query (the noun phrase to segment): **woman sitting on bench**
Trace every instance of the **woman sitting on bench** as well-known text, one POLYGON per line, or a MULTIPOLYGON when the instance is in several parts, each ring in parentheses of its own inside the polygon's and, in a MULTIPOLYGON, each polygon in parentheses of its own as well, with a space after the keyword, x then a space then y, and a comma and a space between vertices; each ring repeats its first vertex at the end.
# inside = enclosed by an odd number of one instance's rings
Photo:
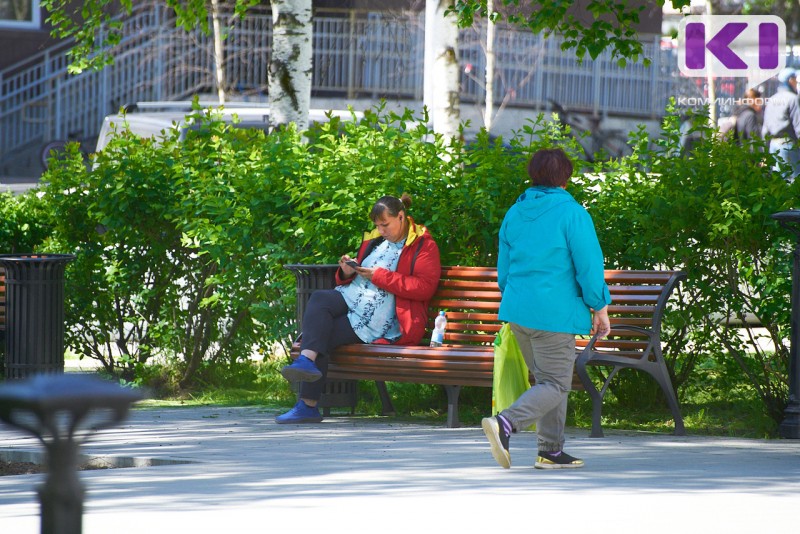
POLYGON ((322 422, 317 404, 323 392, 329 353, 340 345, 359 343, 377 343, 407 345, 419 344, 425 333, 429 300, 436 291, 441 273, 440 257, 438 247, 428 230, 406 214, 412 198, 405 193, 401 199, 386 195, 375 203, 369 215, 376 228, 365 236, 355 262, 347 255, 341 256, 336 274, 336 289, 314 291, 310 298, 303 319, 300 357, 280 371, 289 382, 301 382, 300 399, 292 409, 276 418, 278 424, 322 422))

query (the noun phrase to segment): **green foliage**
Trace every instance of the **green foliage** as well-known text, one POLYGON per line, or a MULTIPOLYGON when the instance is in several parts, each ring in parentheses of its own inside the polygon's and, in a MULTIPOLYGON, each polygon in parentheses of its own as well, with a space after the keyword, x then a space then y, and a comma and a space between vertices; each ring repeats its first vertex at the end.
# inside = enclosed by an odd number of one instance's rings
POLYGON ((58 221, 54 238, 63 249, 75 251, 78 257, 69 274, 71 285, 82 289, 73 293, 66 313, 70 327, 66 342, 78 352, 100 360, 108 371, 130 379, 153 357, 179 362, 182 368, 181 385, 188 386, 204 361, 219 362, 246 358, 261 339, 285 339, 289 331, 290 279, 281 267, 289 256, 282 243, 291 248, 288 202, 273 186, 282 184, 273 174, 282 176, 291 167, 292 153, 302 146, 296 133, 286 130, 267 137, 258 130, 235 130, 209 115, 196 116, 201 126, 182 140, 178 131, 169 131, 156 140, 141 140, 123 129, 95 159, 89 171, 73 156, 49 170, 47 194, 58 221))
POLYGON ((207 111, 192 118, 198 124, 184 134, 172 128, 156 139, 139 139, 120 126, 116 135, 87 168, 75 145, 69 147, 66 159, 53 163, 45 179, 50 183, 43 200, 55 217, 51 248, 77 254, 67 273, 69 287, 67 343, 75 352, 101 361, 106 371, 133 382, 147 373, 145 366, 156 362, 175 365, 181 370, 177 382, 184 387, 192 385, 207 363, 226 365, 248 358, 253 351, 285 343, 293 333, 294 278, 282 265, 303 262, 334 263, 343 252, 355 253, 363 231, 371 229, 367 214, 377 197, 409 192, 415 200, 410 213, 437 235, 445 264, 493 265, 499 225, 508 206, 525 188, 525 165, 531 150, 554 143, 566 143, 574 152, 576 144, 542 116, 505 146, 501 138, 492 142, 484 131, 469 147, 458 140, 449 142, 426 128, 427 116, 387 113, 380 106, 360 121, 331 120, 302 135, 290 127, 266 135, 260 130, 235 129, 207 111))
MULTIPOLYGON (((625 158, 588 164, 579 159, 581 147, 557 122, 538 117, 510 139, 492 139, 484 132, 468 142, 446 140, 427 129, 425 115, 387 113, 379 106, 362 120, 332 120, 303 133, 288 127, 272 133, 234 129, 208 112, 195 116, 198 126, 184 135, 168 131, 156 140, 141 140, 122 129, 88 169, 75 145, 47 172, 45 193, 3 198, 0 236, 10 252, 28 248, 77 254, 67 271, 67 344, 73 351, 102 361, 106 371, 133 381, 153 381, 168 389, 218 383, 220 374, 235 376, 254 351, 270 354, 294 335, 295 278, 282 266, 289 263, 332 263, 343 253, 355 253, 363 232, 372 228, 366 214, 379 196, 409 192, 414 201, 408 213, 431 230, 441 249, 443 264, 494 265, 499 227, 506 210, 527 186, 526 164, 532 152, 543 147, 562 146, 577 165, 569 191, 591 212, 610 268, 664 268, 685 270, 689 277, 671 301, 662 333, 663 347, 673 381, 683 401, 704 394, 717 398, 758 399, 772 419, 780 420, 787 398, 790 273, 793 236, 775 223, 769 215, 793 207, 800 191, 771 170, 774 162, 763 146, 741 147, 706 133, 688 155, 680 152, 677 114, 670 109, 659 138, 652 143, 643 130, 631 133, 632 154, 625 158), (169 374, 147 370, 153 363, 175 369, 169 374)), ((649 377, 625 372, 613 382, 612 399, 622 405, 657 405, 662 398, 649 377)))
MULTIPOLYGON (((606 49, 610 49, 613 57, 623 67, 628 59, 637 61, 643 56, 643 48, 637 32, 640 14, 644 9, 644 5, 614 0, 593 0, 584 6, 593 19, 587 24, 578 20, 574 15, 578 10, 572 1, 548 1, 526 2, 518 0, 497 0, 494 8, 504 7, 505 18, 512 24, 530 29, 533 33, 558 34, 564 38, 563 50, 574 50, 577 58, 582 59, 587 53, 594 60, 606 49)), ((459 27, 470 27, 476 16, 487 18, 498 23, 503 17, 498 10, 489 13, 487 0, 455 0, 450 11, 457 16, 459 27)), ((672 0, 672 6, 678 9, 689 5, 689 0, 672 0)), ((644 57, 644 64, 648 65, 651 59, 644 57)), ((663 5, 663 0, 657 3, 663 5)))
MULTIPOLYGON (((708 361, 720 361, 719 367, 731 372, 728 363, 736 361, 739 379, 748 382, 773 418, 780 421, 787 399, 788 348, 791 236, 779 228, 769 215, 795 206, 799 184, 787 184, 782 175, 771 171, 774 161, 761 143, 742 148, 734 142, 718 140, 699 119, 694 127, 704 134, 688 155, 680 155, 677 114, 669 109, 662 134, 654 147, 648 149, 639 141, 633 155, 617 163, 601 176, 584 175, 581 197, 590 208, 610 267, 647 268, 667 267, 685 270, 688 276, 665 319, 664 348, 673 381, 680 391, 722 378, 720 374, 706 372, 708 361)), ((624 381, 614 390, 620 400, 642 401, 649 383, 633 379, 624 381)))
POLYGON ((132 9, 132 0, 93 0, 82 2, 81 9, 75 10, 75 3, 69 0, 42 0, 39 5, 46 10, 49 15, 46 20, 52 28, 51 36, 61 39, 75 39, 75 45, 68 53, 71 60, 69 70, 71 74, 78 74, 88 69, 98 69, 114 61, 108 49, 122 41, 121 22, 112 20, 113 7, 120 7, 125 13, 130 14, 132 9), (105 30, 100 32, 101 27, 105 30))
MULTIPOLYGON (((502 0, 503 5, 512 7, 505 11, 507 20, 512 24, 528 28, 535 33, 558 34, 564 37, 563 50, 574 50, 577 58, 582 59, 587 53, 594 60, 608 48, 619 64, 624 66, 627 60, 638 61, 643 55, 643 49, 636 26, 644 6, 615 0, 592 0, 584 7, 593 18, 587 25, 575 18, 574 1, 541 0, 537 2, 522 2, 518 0, 502 0)), ((74 3, 67 0, 42 0, 40 5, 47 11, 52 36, 61 39, 74 39, 75 45, 70 51, 70 73, 77 74, 89 69, 99 70, 114 61, 108 50, 122 39, 121 24, 112 17, 118 10, 130 16, 133 6, 132 0, 82 0, 79 11, 74 9, 74 3)), ((208 34, 210 5, 206 0, 165 0, 165 4, 174 12, 176 26, 188 31, 197 28, 208 34)), ((454 0, 450 9, 456 16, 459 27, 471 27, 476 16, 489 18, 496 22, 503 19, 499 11, 488 13, 486 0, 454 0)), ((239 17, 245 16, 248 9, 259 4, 257 0, 234 0, 233 5, 235 14, 239 17)), ((672 0, 672 6, 678 9, 689 5, 689 0, 672 0)), ((651 59, 643 57, 646 66, 651 59)))
POLYGON ((0 254, 15 254, 41 251, 40 248, 52 231, 50 214, 45 201, 39 194, 39 190, 30 190, 24 194, 15 196, 7 192, 0 193, 0 254))
MULTIPOLYGON (((75 9, 76 3, 69 0, 41 0, 40 5, 48 12, 47 22, 52 27, 51 36, 60 39, 73 39, 75 44, 68 54, 71 62, 68 69, 71 74, 79 74, 86 70, 99 70, 113 63, 113 57, 110 48, 120 43, 123 36, 121 21, 113 19, 115 15, 121 13, 130 16, 133 10, 133 2, 129 0, 84 0, 79 3, 81 9, 75 9)), ((188 31, 197 28, 207 34, 210 33, 210 3, 205 0, 165 0, 165 4, 174 12, 176 26, 188 31)), ((258 4, 257 0, 236 0, 233 5, 236 16, 243 17, 247 9, 258 4)))

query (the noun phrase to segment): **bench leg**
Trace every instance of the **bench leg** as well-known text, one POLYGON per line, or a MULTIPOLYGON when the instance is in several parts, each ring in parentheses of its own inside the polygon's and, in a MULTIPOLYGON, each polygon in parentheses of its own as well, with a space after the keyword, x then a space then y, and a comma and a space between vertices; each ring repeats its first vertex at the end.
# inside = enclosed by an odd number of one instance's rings
POLYGON ((666 398, 669 407, 672 413, 675 424, 674 435, 681 436, 686 435, 683 419, 681 415, 677 398, 671 384, 671 380, 668 372, 664 366, 658 365, 658 371, 651 374, 660 386, 666 398))
POLYGON ((458 411, 458 400, 461 388, 461 386, 445 385, 448 401, 447 428, 455 428, 460 427, 458 411))
POLYGON ((394 408, 385 383, 384 381, 375 381, 376 385, 379 395, 381 402, 382 407, 381 411, 381 415, 395 415, 396 413, 394 408))

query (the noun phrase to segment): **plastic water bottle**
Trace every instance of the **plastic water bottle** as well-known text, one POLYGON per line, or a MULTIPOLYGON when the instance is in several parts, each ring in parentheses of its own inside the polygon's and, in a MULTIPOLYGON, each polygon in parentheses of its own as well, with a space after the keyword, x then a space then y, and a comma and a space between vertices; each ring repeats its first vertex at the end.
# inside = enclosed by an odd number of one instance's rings
POLYGON ((434 329, 432 333, 430 345, 432 347, 437 347, 443 344, 445 330, 446 330, 447 321, 446 316, 444 311, 440 311, 434 322, 434 329))

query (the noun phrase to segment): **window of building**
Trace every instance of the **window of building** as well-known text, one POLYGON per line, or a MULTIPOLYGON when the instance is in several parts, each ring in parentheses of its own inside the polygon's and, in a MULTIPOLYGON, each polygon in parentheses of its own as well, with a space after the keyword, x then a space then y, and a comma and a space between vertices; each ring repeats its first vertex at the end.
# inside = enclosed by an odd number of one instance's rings
POLYGON ((0 0, 0 28, 40 28, 40 13, 39 0, 0 0))

